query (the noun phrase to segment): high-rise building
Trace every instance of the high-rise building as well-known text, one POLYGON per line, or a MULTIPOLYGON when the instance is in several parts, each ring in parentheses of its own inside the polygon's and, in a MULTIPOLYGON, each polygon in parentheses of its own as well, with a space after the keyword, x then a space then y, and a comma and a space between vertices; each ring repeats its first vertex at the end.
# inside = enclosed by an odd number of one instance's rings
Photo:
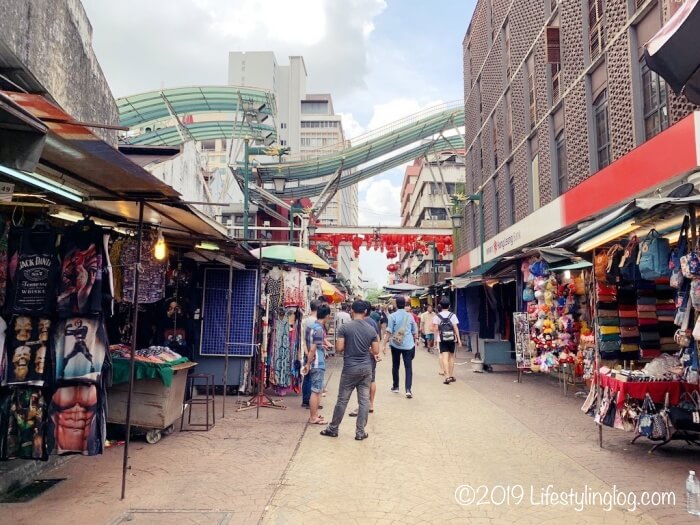
MULTIPOLYGON (((306 94, 307 72, 303 57, 299 56, 289 57, 289 66, 280 66, 272 52, 230 52, 229 57, 229 84, 271 90, 276 94, 277 108, 276 121, 280 145, 290 147, 290 159, 306 159, 345 149, 346 143, 340 115, 334 112, 331 94, 306 94)), ((318 218, 322 225, 358 225, 358 193, 357 184, 338 191, 318 218)), ((358 274, 357 261, 353 261, 351 246, 341 246, 338 251, 337 270, 346 278, 352 281, 358 274)))
MULTIPOLYGON (((401 203, 402 221, 401 226, 411 228, 443 228, 447 230, 452 228, 451 217, 451 197, 463 192, 464 180, 464 151, 442 151, 437 153, 431 153, 414 161, 406 170, 402 186, 401 203)), ((432 256, 419 260, 410 253, 404 253, 401 263, 401 275, 407 277, 408 282, 424 286, 443 280, 451 274, 452 256, 448 254, 433 260, 432 256)))
MULTIPOLYGON (((633 151, 687 116, 694 108, 669 90, 662 78, 648 69, 643 59, 643 46, 681 4, 674 0, 654 0, 650 2, 616 0, 549 0, 537 3, 510 2, 506 0, 478 0, 463 42, 465 107, 466 195, 482 190, 485 237, 480 240, 478 206, 465 206, 465 214, 457 248, 461 255, 481 245, 501 247, 500 231, 510 239, 534 240, 528 229, 515 226, 597 174, 620 181, 629 174, 618 160, 637 153, 633 151)), ((615 203, 602 200, 597 210, 593 205, 586 213, 599 212, 615 203)), ((560 199, 555 206, 564 207, 567 199, 560 199)))

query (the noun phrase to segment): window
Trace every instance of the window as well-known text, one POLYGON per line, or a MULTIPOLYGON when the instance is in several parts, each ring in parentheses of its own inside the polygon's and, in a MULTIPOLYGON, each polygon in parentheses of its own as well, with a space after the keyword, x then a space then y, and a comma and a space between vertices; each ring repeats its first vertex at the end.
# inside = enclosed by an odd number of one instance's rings
POLYGON ((215 151, 216 149, 216 141, 214 140, 203 140, 205 141, 201 141, 201 150, 204 151, 215 151))
POLYGON ((527 60, 527 84, 528 96, 529 110, 530 128, 532 129, 535 127, 537 118, 536 97, 535 68, 534 55, 530 55, 527 60))
POLYGON ((477 227, 478 229, 476 209, 475 211, 475 205, 471 205, 471 226, 472 246, 476 247, 477 243, 477 227))
POLYGON ((605 45, 605 27, 603 21, 604 7, 603 0, 589 0, 589 29, 590 51, 590 60, 593 61, 600 55, 605 45))
POLYGON ((483 155, 484 157, 483 139, 483 135, 479 135, 479 155, 480 169, 483 174, 484 166, 484 162, 483 155))
POLYGON ((641 65, 641 70, 643 94, 645 139, 648 140, 668 127, 669 124, 668 113, 666 83, 658 74, 652 71, 647 67, 646 63, 642 58, 641 65))
POLYGON ((483 123, 483 103, 481 93, 480 83, 480 79, 478 79, 476 84, 476 88, 478 97, 478 104, 480 120, 480 123, 483 123))
POLYGON ((610 164, 610 138, 608 120, 607 89, 604 89, 595 100, 593 106, 595 130, 598 170, 602 169, 610 164))
POLYGON ((496 119, 493 114, 491 117, 492 141, 493 163, 493 169, 496 170, 499 164, 498 151, 498 144, 497 140, 498 134, 498 128, 496 119))
POLYGON ((301 101, 301 112, 304 114, 328 114, 328 101, 301 101))
POLYGON ((281 146, 285 146, 287 145, 287 141, 283 139, 280 140, 280 144, 281 146))
POLYGON ((550 68, 552 104, 554 104, 560 99, 560 72, 561 68, 560 47, 560 32, 559 27, 546 27, 546 41, 547 45, 546 52, 546 60, 550 68))
POLYGON ((503 34, 504 42, 504 59, 506 79, 509 80, 511 77, 512 68, 511 57, 511 51, 510 34, 509 23, 507 20, 504 24, 503 34))
POLYGON ((540 186, 539 159, 539 148, 537 135, 529 141, 530 165, 531 186, 532 204, 532 210, 535 211, 541 207, 540 186))
POLYGON ((566 143, 564 130, 561 130, 556 137, 555 141, 556 155, 557 182, 558 194, 561 195, 568 190, 568 175, 567 166, 566 143))
POLYGON ((287 128, 287 124, 283 122, 280 124, 280 128, 282 129, 286 129, 287 128))
POLYGON ((510 218, 510 225, 515 224, 516 220, 516 214, 515 177, 511 172, 511 164, 510 162, 506 164, 506 174, 508 182, 508 191, 510 218))
POLYGON ((511 154, 513 143, 513 137, 512 114, 512 98, 510 90, 508 90, 505 95, 505 117, 506 121, 507 147, 507 154, 511 154))
POLYGON ((501 225, 500 202, 500 197, 499 178, 497 174, 493 179, 494 187, 494 221, 496 230, 496 234, 501 231, 501 225))

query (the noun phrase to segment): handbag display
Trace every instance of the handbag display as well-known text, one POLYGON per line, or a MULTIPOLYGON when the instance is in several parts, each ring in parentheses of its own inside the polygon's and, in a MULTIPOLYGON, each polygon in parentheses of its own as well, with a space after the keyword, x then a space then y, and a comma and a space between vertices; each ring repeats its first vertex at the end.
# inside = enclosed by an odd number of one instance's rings
MULTIPOLYGON (((637 434, 645 437, 651 440, 662 441, 668 440, 672 433, 672 431, 668 417, 668 411, 666 405, 657 414, 656 408, 649 394, 646 394, 642 407, 642 411, 638 419, 637 434)), ((665 396, 668 398, 668 394, 665 396)))
POLYGON ((670 243, 668 239, 661 237, 655 229, 652 229, 639 247, 638 265, 640 274, 643 279, 652 280, 670 276, 669 262, 670 250, 670 243))
POLYGON ((700 399, 696 390, 692 394, 684 393, 678 406, 669 408, 669 417, 674 429, 679 430, 696 432, 700 432, 700 399))
POLYGON ((607 252, 601 251, 596 252, 594 259, 594 268, 595 280, 599 282, 607 282, 608 257, 607 252))
POLYGON ((608 283, 617 284, 620 280, 620 263, 624 253, 624 248, 619 244, 615 244, 607 251, 607 260, 606 279, 608 283))
POLYGON ((629 240, 625 248, 624 254, 619 265, 620 269, 620 275, 623 280, 635 282, 642 279, 637 262, 639 251, 639 242, 636 235, 632 235, 629 240))
POLYGON ((690 223, 690 218, 686 214, 681 228, 678 242, 675 249, 671 253, 669 259, 669 268, 671 272, 670 281, 670 286, 679 290, 683 285, 684 277, 681 271, 681 257, 685 255, 688 248, 688 231, 690 223))

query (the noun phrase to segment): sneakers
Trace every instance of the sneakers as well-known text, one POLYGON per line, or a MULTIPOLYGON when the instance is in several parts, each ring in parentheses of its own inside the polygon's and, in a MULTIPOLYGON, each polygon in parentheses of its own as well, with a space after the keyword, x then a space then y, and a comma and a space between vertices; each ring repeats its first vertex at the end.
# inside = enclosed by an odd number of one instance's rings
POLYGON ((392 387, 391 390, 392 393, 399 393, 399 388, 397 387, 392 387))
POLYGON ((407 390, 405 396, 406 394, 406 398, 411 399, 413 397, 412 394, 410 390, 407 390))
POLYGON ((354 439, 360 441, 368 438, 368 434, 369 433, 365 432, 362 434, 357 434, 354 439))

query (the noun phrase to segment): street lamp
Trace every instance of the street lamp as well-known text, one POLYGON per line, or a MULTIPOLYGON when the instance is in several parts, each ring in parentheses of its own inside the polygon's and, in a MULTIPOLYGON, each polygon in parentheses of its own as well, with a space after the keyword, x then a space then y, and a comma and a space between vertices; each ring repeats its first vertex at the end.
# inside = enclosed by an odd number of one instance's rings
POLYGON ((451 217, 454 230, 462 227, 463 211, 462 203, 466 204, 468 202, 479 202, 480 240, 480 264, 484 263, 485 228, 484 221, 483 190, 481 190, 476 193, 468 196, 460 195, 456 195, 452 196, 452 199, 454 210, 451 217))
POLYGON ((279 194, 284 194, 286 185, 286 178, 280 169, 272 178, 274 186, 274 190, 276 194, 281 195, 279 194))
POLYGON ((315 235, 317 230, 317 226, 314 224, 310 222, 307 228, 308 232, 309 238, 314 236, 315 235))

